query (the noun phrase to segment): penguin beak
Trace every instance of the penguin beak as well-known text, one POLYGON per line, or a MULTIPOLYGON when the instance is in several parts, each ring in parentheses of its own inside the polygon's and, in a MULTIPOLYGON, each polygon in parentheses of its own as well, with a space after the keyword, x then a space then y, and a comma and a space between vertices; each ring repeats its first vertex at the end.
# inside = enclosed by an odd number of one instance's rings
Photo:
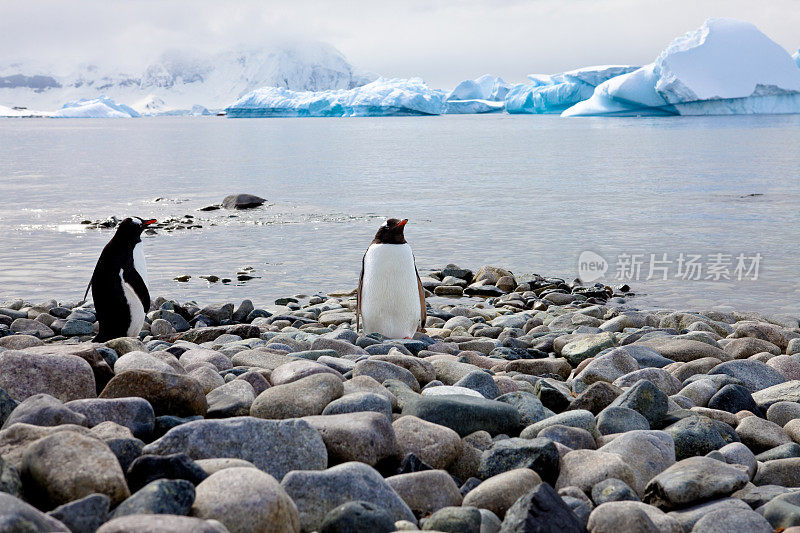
POLYGON ((155 219, 151 219, 143 221, 143 226, 147 226, 155 223, 158 221, 155 219))
POLYGON ((397 227, 403 227, 407 224, 408 220, 409 219, 402 219, 397 225, 397 227))

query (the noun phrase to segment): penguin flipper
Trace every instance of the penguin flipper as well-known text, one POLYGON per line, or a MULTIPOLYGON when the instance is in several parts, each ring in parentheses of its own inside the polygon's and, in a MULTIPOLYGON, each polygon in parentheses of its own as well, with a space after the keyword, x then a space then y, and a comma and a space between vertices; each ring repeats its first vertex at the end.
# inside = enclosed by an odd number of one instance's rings
POLYGON ((86 302, 86 299, 89 291, 92 286, 93 279, 91 279, 86 289, 83 299, 84 302, 86 302))
POLYGON ((421 283, 419 275, 415 265, 415 271, 417 279, 418 284, 418 288, 420 303, 420 326, 418 331, 423 332, 425 331, 425 327, 427 316, 426 304, 425 295, 425 291, 421 283))
POLYGON ((132 267, 123 269, 123 278, 126 283, 130 284, 136 294, 142 303, 142 304, 146 314, 150 310, 150 297, 148 289, 144 281, 138 271, 132 267))
POLYGON ((362 264, 357 291, 356 321, 356 332, 360 332, 360 328, 359 324, 361 312, 361 307, 363 288, 364 268, 364 264, 366 252, 362 257, 362 264))

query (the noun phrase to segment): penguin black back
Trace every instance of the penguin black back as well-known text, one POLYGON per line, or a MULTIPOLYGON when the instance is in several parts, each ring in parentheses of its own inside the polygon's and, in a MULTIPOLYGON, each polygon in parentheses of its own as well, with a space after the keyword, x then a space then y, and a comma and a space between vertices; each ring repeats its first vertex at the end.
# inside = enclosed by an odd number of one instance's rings
POLYGON ((99 324, 99 334, 94 338, 94 342, 105 342, 114 338, 138 335, 144 320, 144 315, 150 308, 150 295, 146 284, 144 266, 135 260, 135 252, 137 245, 141 246, 141 235, 144 229, 156 220, 144 220, 140 218, 126 218, 119 225, 115 234, 103 250, 95 268, 90 284, 92 295, 99 324))

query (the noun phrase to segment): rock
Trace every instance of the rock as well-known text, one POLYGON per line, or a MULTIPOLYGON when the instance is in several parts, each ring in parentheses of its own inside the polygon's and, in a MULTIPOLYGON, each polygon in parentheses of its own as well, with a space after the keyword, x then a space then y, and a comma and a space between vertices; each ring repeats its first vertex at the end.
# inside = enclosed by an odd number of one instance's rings
POLYGON ((496 398, 496 400, 506 403, 516 408, 518 412, 520 421, 520 425, 526 427, 542 420, 555 414, 544 406, 539 398, 532 393, 520 391, 515 391, 504 394, 496 398))
POLYGON ((351 355, 367 355, 367 351, 345 340, 322 337, 319 337, 313 341, 311 347, 312 350, 335 350, 340 356, 351 355))
POLYGON ((391 422, 392 418, 392 408, 391 403, 386 397, 376 393, 366 392, 361 392, 346 395, 328 404, 323 411, 322 415, 330 415, 359 412, 376 412, 384 414, 391 422))
POLYGON ((253 387, 246 381, 235 379, 213 390, 207 394, 206 398, 208 405, 207 418, 224 418, 238 416, 245 416, 249 414, 251 406, 255 398, 253 387))
POLYGON ((107 519, 110 503, 110 499, 104 494, 92 494, 78 500, 62 505, 47 513, 50 516, 65 525, 72 533, 94 533, 107 519))
POLYGON ((548 483, 542 483, 533 490, 528 492, 519 498, 506 513, 500 532, 505 533, 583 533, 585 529, 571 509, 548 483))
POLYGON ((520 435, 523 438, 532 438, 537 436, 545 428, 556 425, 561 425, 580 428, 588 431, 594 435, 596 431, 595 418, 589 411, 579 410, 570 410, 544 419, 524 429, 520 435))
POLYGON ((57 399, 47 394, 37 394, 27 398, 17 406, 7 419, 3 427, 6 428, 15 423, 23 423, 40 426, 58 426, 64 424, 72 424, 82 426, 88 425, 86 417, 67 408, 57 399))
POLYGON ((23 456, 25 451, 30 444, 42 438, 61 431, 72 431, 91 436, 90 430, 82 426, 71 425, 67 424, 53 427, 36 426, 23 423, 18 423, 12 425, 7 428, 0 431, 0 453, 6 462, 19 471, 21 469, 23 456))
POLYGON ((155 415, 152 407, 145 399, 132 397, 130 398, 100 399, 86 399, 67 402, 64 406, 74 412, 84 416, 89 427, 95 426, 106 421, 111 421, 130 429, 133 435, 138 438, 146 438, 152 433, 155 423, 155 415))
POLYGON ((150 326, 151 334, 155 337, 168 337, 173 335, 177 333, 177 329, 168 321, 162 318, 158 318, 153 321, 150 326))
POLYGON ((124 355, 129 352, 136 351, 146 351, 143 343, 138 338, 126 337, 121 337, 106 342, 105 345, 115 351, 120 356, 124 355))
MULTIPOLYGON (((36 336, 18 334, 16 335, 9 335, 4 337, 0 337, 0 348, 4 348, 8 350, 22 350, 30 347, 43 346, 44 342, 36 336)), ((4 330, 7 332, 10 330, 4 330)))
POLYGON ((764 462, 772 460, 790 458, 800 457, 800 445, 794 442, 791 442, 774 447, 761 453, 755 458, 760 462, 764 462))
POLYGON ((641 501, 632 488, 622 481, 614 478, 610 478, 599 482, 592 487, 591 492, 591 496, 594 504, 598 506, 608 502, 619 501, 641 501))
POLYGON ((176 480, 170 479, 158 479, 148 484, 120 504, 113 512, 112 518, 129 515, 144 514, 155 514, 188 515, 195 497, 195 487, 188 481, 181 479, 176 480))
POLYGON ((447 396, 423 397, 403 407, 403 415, 411 415, 453 429, 462 437, 479 430, 485 430, 492 434, 513 433, 519 425, 519 416, 517 410, 511 406, 502 402, 462 395, 445 395, 447 396))
POLYGON ((161 438, 145 446, 143 453, 161 455, 184 453, 193 459, 222 458, 235 458, 247 460, 277 479, 282 479, 288 471, 302 469, 324 469, 327 465, 327 451, 321 436, 307 422, 300 420, 275 421, 248 417, 237 417, 223 420, 199 420, 181 425, 172 429, 161 438))
POLYGON ((447 507, 439 510, 426 519, 422 528, 424 530, 437 531, 451 533, 480 533, 482 524, 482 514, 476 507, 447 507))
POLYGON ((11 533, 34 533, 38 531, 65 533, 71 533, 67 526, 56 519, 41 512, 24 501, 6 493, 0 492, 0 530, 11 533))
POLYGON ((22 491, 22 484, 17 469, 12 465, 8 463, 0 456, 0 492, 4 492, 17 497, 21 497, 22 491))
POLYGON ((425 516, 442 508, 461 505, 462 497, 458 487, 451 476, 444 470, 427 470, 423 471, 397 475, 386 478, 386 482, 403 500, 416 515, 425 516))
POLYGON ((205 415, 207 410, 207 403, 205 395, 199 382, 188 376, 148 370, 129 370, 116 375, 102 391, 99 398, 110 398, 141 397, 149 402, 157 416, 169 414, 179 416, 205 415))
POLYGON ((759 512, 762 512, 764 517, 776 531, 788 532, 799 528, 795 527, 800 523, 800 505, 797 505, 796 495, 789 494, 787 500, 782 496, 775 497, 772 501, 767 502, 759 512))
POLYGON ((698 520, 691 532, 702 533, 728 533, 732 531, 746 531, 754 533, 773 533, 773 528, 767 520, 755 511, 742 509, 733 509, 729 510, 719 510, 709 513, 698 520))
POLYGON ((610 406, 603 410, 596 418, 597 429, 601 435, 607 435, 637 430, 650 430, 650 425, 647 419, 641 413, 625 407, 616 407, 610 406))
POLYGON ((396 530, 394 520, 386 511, 371 503, 362 501, 352 501, 338 506, 327 513, 319 529, 320 533, 358 533, 364 531, 379 533, 390 533, 396 530))
POLYGON ((643 368, 624 375, 616 379, 613 383, 616 387, 625 388, 632 386, 641 379, 643 379, 652 383, 663 392, 669 396, 679 392, 682 386, 680 381, 666 370, 659 368, 643 368))
POLYGON ((631 486, 638 494, 642 494, 646 483, 656 475, 675 463, 675 452, 674 443, 671 437, 663 431, 631 431, 621 435, 599 449, 602 452, 615 454, 621 457, 624 463, 628 465, 634 474, 635 480, 631 486))
POLYGON ((463 502, 463 506, 471 506, 483 509, 488 509, 502 519, 510 507, 521 497, 541 484, 542 480, 536 473, 527 468, 519 468, 504 472, 488 478, 466 495, 463 502))
POLYGON ((61 329, 60 334, 66 336, 85 336, 94 334, 94 328, 93 324, 84 320, 78 320, 72 319, 65 322, 61 329))
POLYGON ((170 455, 163 456, 151 455, 143 455, 135 459, 130 465, 127 471, 127 479, 129 487, 132 491, 137 491, 153 481, 163 478, 170 479, 185 480, 196 486, 208 476, 201 467, 185 454, 179 453, 170 455))
POLYGON ((353 372, 353 376, 358 376, 365 375, 371 377, 380 383, 382 383, 388 379, 397 379, 409 386, 414 392, 419 392, 420 388, 419 382, 409 370, 389 362, 371 359, 360 361, 355 365, 353 372))
POLYGON ((566 359, 562 358, 545 358, 543 359, 525 359, 510 361, 504 365, 506 371, 513 372, 519 372, 524 374, 542 376, 542 375, 551 374, 557 375, 566 380, 572 372, 572 367, 566 359))
POLYGON ((583 383, 589 385, 598 381, 603 381, 611 383, 617 379, 629 373, 639 369, 639 365, 636 360, 623 349, 614 349, 603 355, 598 355, 576 375, 575 380, 583 383))
POLYGON ((592 434, 587 430, 580 428, 561 425, 553 425, 545 428, 538 433, 538 437, 551 440, 554 442, 561 444, 571 449, 596 449, 596 443, 592 434))
POLYGON ((191 509, 193 516, 220 521, 231 533, 284 532, 300 532, 298 509, 277 480, 268 474, 252 468, 228 468, 220 471, 210 476, 197 486, 195 499, 191 509))
POLYGON ((780 485, 786 487, 800 487, 800 458, 787 458, 768 461, 759 464, 757 472, 753 480, 754 485, 780 485))
POLYGON ((615 501, 606 503, 594 509, 589 517, 588 530, 592 533, 616 533, 621 531, 635 533, 684 533, 681 525, 673 518, 656 508, 640 502, 626 501, 615 501))
POLYGON ((636 484, 636 476, 632 468, 616 454, 592 450, 576 450, 567 453, 561 460, 560 472, 555 487, 558 489, 569 486, 575 486, 588 493, 595 484, 608 478, 620 479, 632 487, 636 484))
POLYGON ((81 358, 71 355, 43 355, 21 351, 8 350, 0 353, 0 385, 13 399, 20 401, 39 393, 48 394, 64 402, 77 399, 97 397, 94 374, 89 364, 81 358))
POLYGON ((392 423, 398 449, 402 455, 412 453, 435 469, 446 469, 456 458, 462 448, 459 434, 450 428, 429 422, 413 416, 403 416, 392 423))
POLYGON ((123 473, 116 457, 102 441, 70 431, 62 431, 43 438, 25 448, 20 474, 30 500, 44 507, 51 508, 83 497, 93 493, 107 494, 113 504, 117 504, 130 495, 123 473))
POLYGON ((111 520, 99 528, 96 533, 229 533, 227 529, 218 522, 214 521, 206 521, 198 518, 170 515, 130 515, 111 520))
POLYGON ((69 355, 78 357, 87 362, 92 369, 95 379, 95 383, 98 391, 102 389, 114 375, 113 370, 101 352, 104 348, 99 348, 94 344, 89 342, 74 345, 58 344, 48 344, 43 346, 31 347, 24 350, 25 353, 53 356, 65 356, 69 355))
POLYGON ((622 394, 622 390, 611 384, 600 381, 591 385, 576 398, 568 407, 569 410, 586 410, 596 415, 611 404, 618 396, 622 394))
POLYGON ((752 416, 743 419, 736 428, 736 432, 742 442, 755 453, 760 453, 780 445, 792 442, 788 434, 778 425, 774 423, 756 416, 752 416))
POLYGON ((690 362, 703 358, 712 357, 721 361, 729 361, 731 358, 729 354, 716 346, 712 346, 704 342, 682 338, 676 338, 668 336, 655 337, 643 342, 638 342, 637 345, 642 345, 653 349, 662 356, 680 362, 690 362))
POLYGON ((193 364, 206 362, 212 364, 219 371, 231 369, 233 366, 229 358, 222 353, 215 350, 194 348, 186 351, 179 356, 179 361, 185 368, 193 364))
POLYGON ((254 370, 250 370, 238 376, 236 379, 248 382, 253 388, 255 396, 257 396, 262 392, 271 386, 264 375, 259 372, 254 370))
POLYGON ((10 324, 10 330, 18 334, 28 335, 43 339, 53 337, 55 334, 53 330, 41 322, 35 320, 24 318, 17 318, 10 324))
POLYGON ((198 466, 204 470, 206 474, 210 475, 226 468, 245 467, 256 468, 251 462, 240 459, 226 458, 217 458, 215 459, 203 459, 195 461, 198 466))
POLYGON ((467 388, 478 392, 484 397, 490 399, 495 399, 500 395, 500 391, 496 383, 488 373, 481 370, 476 370, 469 373, 456 382, 454 386, 467 388))
POLYGON ((15 401, 6 391, 0 388, 0 427, 3 425, 8 417, 14 410, 19 404, 19 402, 15 401))
POLYGON ((663 430, 675 440, 676 459, 680 460, 697 455, 705 455, 710 452, 718 449, 732 442, 739 442, 738 435, 728 424, 702 416, 692 416, 681 419, 663 430))
POLYGON ((755 354, 762 352, 766 352, 778 356, 781 352, 780 348, 768 341, 750 337, 744 337, 742 338, 735 338, 726 343, 723 349, 730 355, 732 359, 746 359, 755 354))
POLYGON ((178 374, 186 374, 185 370, 172 354, 161 352, 155 352, 149 353, 142 351, 131 351, 121 356, 114 364, 114 369, 117 374, 127 371, 140 370, 150 370, 167 373, 178 374))
POLYGON ((548 439, 540 438, 512 438, 497 441, 490 449, 483 452, 478 471, 478 477, 486 479, 514 469, 523 468, 528 468, 534 471, 544 480, 550 482, 554 481, 558 475, 559 463, 559 456, 558 451, 554 443, 548 439))
POLYGON ((415 524, 416 520, 410 509, 386 482, 377 471, 362 463, 351 462, 339 465, 323 471, 296 470, 287 474, 281 484, 297 506, 299 512, 301 529, 306 532, 319 528, 328 512, 342 504, 351 501, 365 501, 385 510, 389 513, 393 520, 407 520, 415 524))
POLYGON ((782 374, 760 361, 747 359, 731 361, 718 365, 708 372, 709 375, 715 375, 720 374, 727 375, 740 380, 747 389, 752 393, 786 382, 786 380, 782 374))
POLYGON ((424 359, 414 356, 402 355, 396 348, 392 348, 387 355, 372 355, 370 359, 388 362, 407 369, 412 373, 417 381, 421 384, 426 384, 436 378, 436 374, 433 365, 424 359))
POLYGON ((391 423, 385 416, 378 413, 365 412, 331 415, 311 416, 302 418, 319 432, 327 448, 329 458, 337 462, 358 461, 374 466, 379 460, 394 455, 396 448, 395 436, 391 423))
POLYGON ((735 414, 740 411, 745 410, 755 413, 761 413, 761 410, 753 399, 749 390, 741 385, 729 384, 724 386, 709 399, 708 403, 708 407, 712 409, 716 409, 735 414))
POLYGON ((341 380, 341 374, 335 370, 323 364, 308 360, 301 359, 278 366, 271 374, 270 381, 274 386, 290 383, 311 375, 323 373, 328 373, 337 377, 341 380))
POLYGON ((573 341, 564 346, 561 351, 561 356, 567 359, 571 365, 576 366, 586 359, 593 357, 605 349, 614 347, 617 343, 615 334, 610 332, 604 332, 589 337, 573 341))
POLYGON ((250 410, 251 415, 259 418, 276 419, 296 418, 321 414, 326 406, 343 395, 344 389, 341 379, 331 374, 325 373, 309 376, 290 383, 269 388, 263 392, 254 400, 250 410))
MULTIPOLYGON (((767 409, 774 403, 786 401, 796 403, 800 402, 800 380, 792 380, 757 391, 752 394, 753 398, 762 409, 767 409)), ((0 354, 1 359, 3 354, 0 354)))
POLYGON ((611 403, 611 407, 626 407, 638 412, 646 418, 652 427, 658 423, 666 414, 668 410, 668 399, 666 394, 659 389, 652 383, 644 380, 640 380, 611 403))
MULTIPOLYGON (((490 285, 494 285, 503 277, 509 277, 513 278, 513 274, 509 271, 499 267, 486 265, 480 267, 473 280, 474 283, 482 281, 486 281, 490 285)), ((459 275, 454 277, 460 277, 459 275)))
POLYGON ((266 199, 250 194, 232 194, 234 195, 229 195, 224 198, 221 205, 226 209, 232 210, 237 209, 248 209, 261 206, 266 202, 266 199))
POLYGON ((678 462, 650 480, 645 489, 644 498, 645 502, 663 509, 671 509, 683 507, 715 498, 727 496, 744 486, 749 480, 748 475, 738 469, 716 460, 705 457, 691 457, 678 462))
POLYGON ((739 509, 750 510, 748 506, 743 502, 734 498, 724 498, 703 503, 694 506, 672 511, 667 514, 677 521, 683 529, 683 531, 691 531, 695 524, 704 516, 718 510, 722 509, 728 512, 739 509))
POLYGON ((718 450, 724 459, 729 464, 736 464, 744 466, 747 470, 749 476, 752 480, 757 468, 757 461, 752 451, 743 444, 739 442, 735 442, 724 446, 718 450))

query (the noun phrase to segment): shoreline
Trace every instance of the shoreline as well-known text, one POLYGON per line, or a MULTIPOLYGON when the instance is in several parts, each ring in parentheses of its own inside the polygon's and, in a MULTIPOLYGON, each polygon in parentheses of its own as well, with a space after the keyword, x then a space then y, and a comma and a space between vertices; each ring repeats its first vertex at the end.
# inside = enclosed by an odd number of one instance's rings
POLYGON ((734 514, 757 531, 792 525, 800 484, 800 318, 733 312, 640 311, 631 288, 573 284, 557 277, 518 277, 499 267, 484 266, 475 271, 451 265, 422 278, 431 295, 426 332, 407 340, 353 332, 353 292, 283 298, 259 308, 249 301, 204 306, 155 298, 142 338, 120 338, 101 344, 90 342, 95 321, 91 307, 27 307, 19 300, 0 310, 0 335, 9 317, 17 334, 0 337, 0 483, 2 503, 41 527, 56 531, 82 517, 104 533, 170 522, 172 531, 231 531, 269 524, 286 524, 289 531, 318 531, 325 524, 356 524, 360 528, 453 530, 454 524, 470 523, 488 531, 520 531, 525 520, 559 521, 568 530, 602 531, 627 524, 631 516, 671 532, 709 526, 703 515, 734 514), (486 299, 446 299, 461 292, 486 299))

